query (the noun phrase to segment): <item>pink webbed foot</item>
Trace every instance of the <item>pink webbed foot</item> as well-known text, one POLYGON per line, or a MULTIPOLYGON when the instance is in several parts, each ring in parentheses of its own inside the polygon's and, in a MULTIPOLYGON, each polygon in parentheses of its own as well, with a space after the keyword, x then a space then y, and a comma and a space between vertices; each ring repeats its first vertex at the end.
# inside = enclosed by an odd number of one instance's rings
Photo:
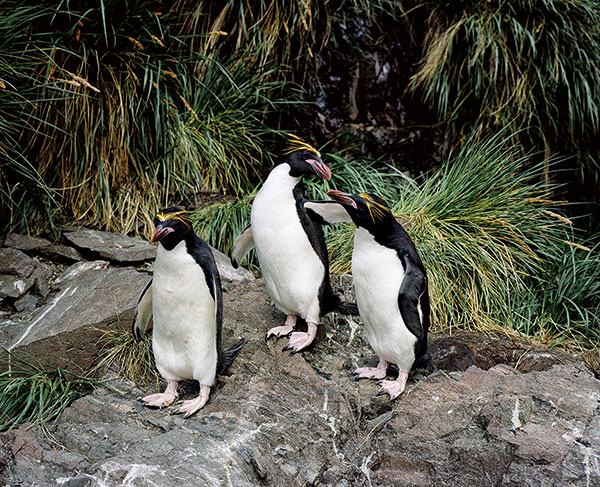
POLYGON ((358 368, 353 371, 353 373, 355 376, 355 381, 363 378, 372 379, 383 379, 386 375, 388 364, 384 359, 380 359, 378 365, 374 368, 368 367, 358 368))
POLYGON ((143 405, 150 407, 156 407, 161 408, 170 406, 175 400, 178 396, 177 392, 177 388, 178 384, 177 381, 168 381, 166 390, 162 393, 157 393, 146 396, 140 399, 140 400, 146 404, 143 405))
POLYGON ((394 399, 400 395, 404 391, 406 383, 408 377, 408 373, 400 371, 398 377, 395 381, 389 381, 385 380, 380 383, 381 389, 377 395, 381 395, 387 393, 390 397, 390 401, 394 399))
POLYGON ((318 326, 314 323, 307 322, 307 332, 293 332, 288 343, 283 350, 292 350, 292 352, 297 352, 305 348, 311 344, 314 340, 316 336, 317 327, 318 326))
POLYGON ((272 336, 280 337, 289 335, 293 330, 296 324, 297 316, 295 315, 287 315, 286 321, 284 325, 272 328, 266 333, 265 338, 265 342, 272 336))
POLYGON ((207 402, 209 398, 210 390, 210 386, 200 384, 200 391, 199 395, 195 398, 190 400, 184 400, 179 408, 176 412, 178 414, 184 414, 185 419, 186 418, 192 415, 202 408, 207 402))

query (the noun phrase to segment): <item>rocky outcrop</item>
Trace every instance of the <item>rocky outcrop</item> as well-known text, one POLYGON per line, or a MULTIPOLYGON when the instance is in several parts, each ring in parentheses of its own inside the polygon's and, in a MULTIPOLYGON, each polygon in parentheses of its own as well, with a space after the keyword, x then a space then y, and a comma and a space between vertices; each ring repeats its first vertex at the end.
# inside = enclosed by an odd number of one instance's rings
MULTIPOLYGON (((118 234, 84 229, 66 232, 64 243, 52 244, 44 239, 10 233, 5 241, 5 247, 0 249, 0 303, 3 311, 0 315, 0 347, 10 351, 14 350, 37 358, 45 365, 67 368, 81 372, 89 369, 97 359, 101 347, 99 340, 106 329, 116 326, 129 326, 138 296, 151 277, 152 264, 157 248, 148 242, 118 234), (48 261, 49 248, 54 248, 55 261, 48 261), (72 253, 67 248, 78 254, 78 260, 72 264, 72 253), (62 248, 61 257, 56 257, 58 248, 62 248), (109 260, 98 260, 101 256, 109 260)), ((246 269, 233 269, 224 255, 215 250, 218 266, 224 282, 230 282, 255 279, 246 269)))
MULTIPOLYGON (((244 279, 224 286, 224 341, 226 346, 243 336, 248 341, 227 374, 219 379, 205 408, 188 420, 170 413, 173 408, 158 410, 145 409, 136 398, 159 388, 158 383, 144 388, 117 378, 115 369, 108 371, 107 384, 75 402, 46 430, 25 427, 0 435, 0 474, 8 485, 65 486, 193 485, 346 486, 600 486, 600 381, 572 354, 539 349, 509 337, 471 333, 431 335, 430 350, 438 370, 427 376, 420 370, 411 375, 406 391, 392 403, 387 396, 377 396, 378 386, 374 381, 354 381, 349 371, 358 366, 376 363, 376 357, 363 338, 359 320, 333 315, 326 319, 313 349, 297 354, 282 351, 286 339, 264 341, 264 332, 284 319, 273 308, 261 280, 244 279)), ((197 385, 192 382, 183 382, 181 399, 197 394, 197 385)), ((64 286, 79 280, 71 274, 70 280, 57 279, 64 286)), ((113 320, 109 327, 130 325, 113 320)), ((109 266, 84 272, 112 270, 109 266)), ((55 336, 69 336, 77 332, 63 332, 55 336)))

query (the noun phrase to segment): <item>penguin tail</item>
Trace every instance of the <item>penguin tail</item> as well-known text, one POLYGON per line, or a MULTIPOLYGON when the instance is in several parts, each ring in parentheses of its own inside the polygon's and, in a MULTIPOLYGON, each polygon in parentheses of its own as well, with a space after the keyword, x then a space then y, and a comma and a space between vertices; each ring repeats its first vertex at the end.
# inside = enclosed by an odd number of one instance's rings
POLYGON ((233 345, 228 349, 223 351, 220 358, 219 363, 217 370, 217 374, 221 375, 226 371, 228 367, 232 364, 242 348, 246 342, 246 339, 241 339, 233 345))
POLYGON ((413 365, 413 369, 419 368, 420 369, 426 369, 428 373, 432 373, 435 370, 431 356, 427 352, 416 359, 415 363, 413 365))
POLYGON ((337 306, 333 311, 335 311, 341 314, 355 316, 359 315, 358 307, 356 303, 340 300, 337 306))

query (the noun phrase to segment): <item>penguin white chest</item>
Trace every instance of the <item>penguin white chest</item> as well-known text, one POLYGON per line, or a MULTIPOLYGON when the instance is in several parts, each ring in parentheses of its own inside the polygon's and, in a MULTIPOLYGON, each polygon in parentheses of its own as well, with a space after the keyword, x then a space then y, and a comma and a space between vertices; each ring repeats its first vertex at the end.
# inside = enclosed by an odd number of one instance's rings
POLYGON ((365 323, 365 331, 367 339, 374 350, 383 359, 400 367, 408 372, 414 361, 414 346, 417 339, 405 326, 398 305, 399 291, 405 276, 405 272, 396 250, 380 245, 369 232, 359 227, 355 232, 352 262, 352 271, 360 315, 365 323))
POLYGON ((217 358, 216 341, 215 302, 209 289, 203 269, 188 252, 184 240, 173 249, 169 251, 159 244, 155 263, 152 292, 154 324, 153 331, 153 349, 157 368, 163 377, 169 380, 196 379, 202 384, 211 385, 215 380, 217 358))
POLYGON ((298 180, 289 176, 289 166, 283 164, 273 170, 254 200, 251 213, 251 223, 255 247, 267 289, 279 308, 287 314, 299 314, 310 321, 318 320, 319 309, 318 298, 318 291, 324 277, 325 267, 314 250, 300 221, 293 192, 298 180))

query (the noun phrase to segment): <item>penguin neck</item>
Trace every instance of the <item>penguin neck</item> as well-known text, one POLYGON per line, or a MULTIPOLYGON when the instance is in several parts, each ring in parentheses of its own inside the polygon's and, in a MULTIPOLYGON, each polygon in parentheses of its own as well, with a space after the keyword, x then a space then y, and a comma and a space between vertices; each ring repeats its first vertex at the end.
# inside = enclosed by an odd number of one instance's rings
POLYGON ((395 219, 389 219, 384 222, 380 222, 379 224, 370 226, 369 228, 361 225, 357 225, 357 234, 359 229, 380 244, 384 245, 388 245, 393 239, 399 225, 395 219))
POLYGON ((171 251, 177 247, 181 244, 185 243, 185 244, 189 249, 189 241, 190 237, 193 238, 193 234, 189 234, 178 240, 169 239, 165 239, 159 242, 159 247, 163 248, 167 251, 171 251))
POLYGON ((300 183, 302 177, 295 177, 290 175, 290 167, 288 163, 283 163, 273 168, 262 187, 272 190, 293 191, 296 186, 300 183))

